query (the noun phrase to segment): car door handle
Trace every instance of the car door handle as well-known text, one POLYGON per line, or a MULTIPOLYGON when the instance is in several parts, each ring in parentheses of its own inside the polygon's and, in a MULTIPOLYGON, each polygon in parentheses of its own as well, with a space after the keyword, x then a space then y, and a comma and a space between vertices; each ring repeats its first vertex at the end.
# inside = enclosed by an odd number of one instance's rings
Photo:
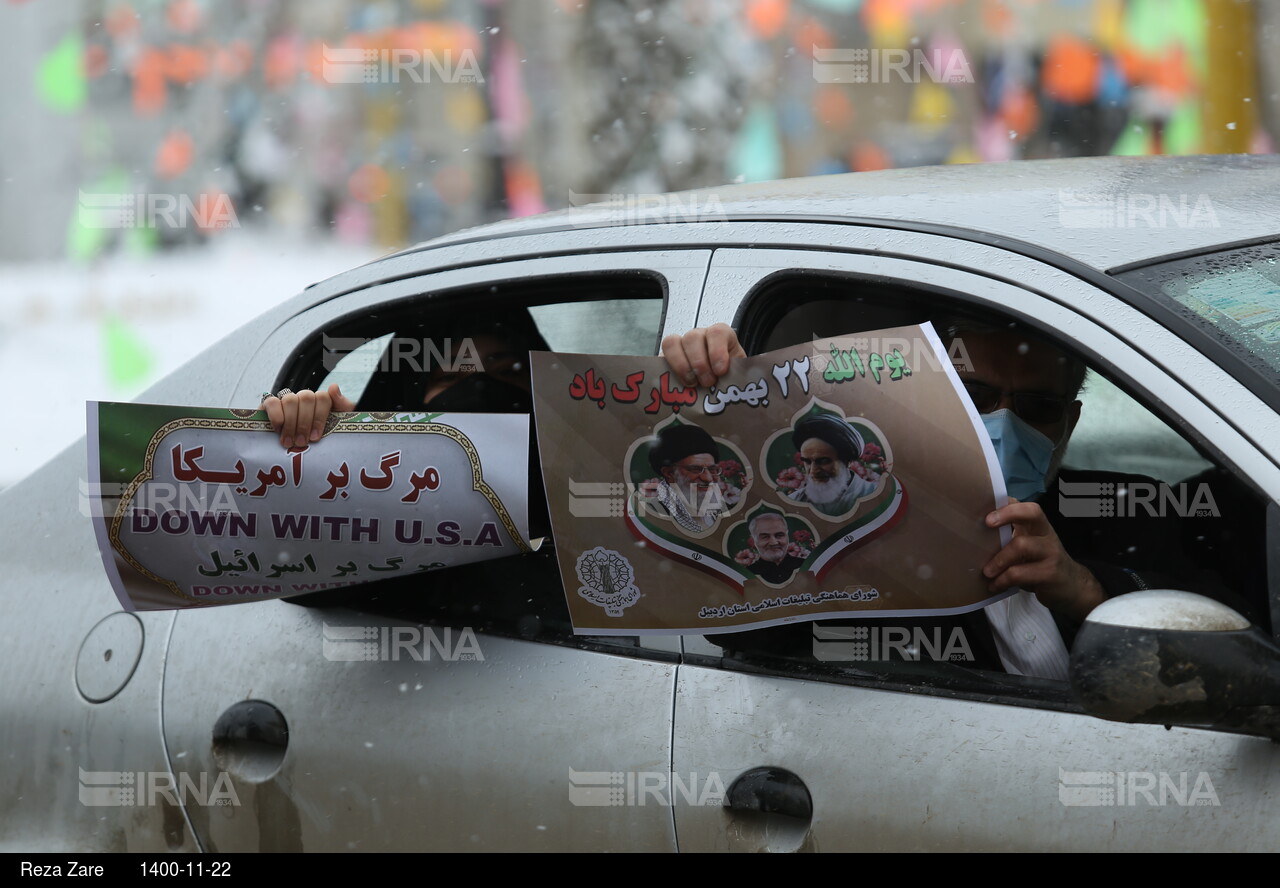
POLYGON ((757 767, 744 772, 733 783, 726 794, 725 807, 737 812, 752 812, 764 814, 776 814, 808 822, 812 817, 812 798, 804 782, 795 774, 785 769, 773 767, 757 767))

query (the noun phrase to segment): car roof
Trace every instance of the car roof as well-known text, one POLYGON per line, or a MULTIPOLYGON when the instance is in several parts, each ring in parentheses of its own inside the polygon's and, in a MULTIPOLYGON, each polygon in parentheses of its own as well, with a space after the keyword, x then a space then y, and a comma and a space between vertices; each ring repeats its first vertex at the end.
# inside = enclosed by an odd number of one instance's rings
POLYGON ((400 254, 475 241, 571 229, 607 228, 640 222, 727 221, 771 219, 880 223, 892 227, 936 229, 981 239, 1005 238, 1055 252, 1102 271, 1175 253, 1205 251, 1217 245, 1280 236, 1280 155, 1210 155, 1186 157, 1100 157, 923 167, 800 178, 702 189, 669 195, 571 195, 577 203, 585 196, 602 202, 460 231, 406 250, 400 254))

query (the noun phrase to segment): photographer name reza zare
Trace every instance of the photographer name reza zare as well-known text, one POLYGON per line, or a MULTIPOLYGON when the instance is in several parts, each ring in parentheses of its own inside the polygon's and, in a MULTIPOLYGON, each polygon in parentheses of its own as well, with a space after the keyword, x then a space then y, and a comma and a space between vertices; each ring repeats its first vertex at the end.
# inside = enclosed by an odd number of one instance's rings
POLYGON ((48 876, 57 877, 96 876, 100 877, 104 875, 104 867, 100 865, 88 865, 71 860, 64 866, 56 864, 35 864, 29 861, 22 861, 20 867, 20 876, 48 876))
MULTIPOLYGON (((210 861, 204 860, 184 862, 165 860, 135 863, 142 868, 142 876, 230 876, 230 861, 210 861)), ((56 877, 103 877, 107 874, 103 865, 81 863, 72 859, 63 864, 45 864, 24 860, 20 862, 19 876, 56 877)))

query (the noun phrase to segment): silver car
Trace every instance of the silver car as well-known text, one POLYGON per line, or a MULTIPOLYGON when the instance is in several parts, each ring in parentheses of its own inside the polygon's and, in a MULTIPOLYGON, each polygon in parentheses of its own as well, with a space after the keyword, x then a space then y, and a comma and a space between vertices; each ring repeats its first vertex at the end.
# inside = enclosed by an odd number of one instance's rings
MULTIPOLYGON (((1207 598, 1154 591, 1116 598, 1095 611, 1077 639, 1069 684, 919 658, 825 657, 821 625, 801 656, 704 636, 576 637, 549 551, 300 598, 176 612, 122 613, 104 572, 84 503, 84 440, 0 495, 4 618, 0 625, 0 848, 13 851, 746 850, 1272 850, 1280 845, 1280 748, 1280 656, 1269 638, 1280 578, 1280 157, 1073 160, 902 170, 643 196, 465 231, 391 255, 313 286, 208 349, 138 399, 153 403, 247 407, 265 391, 340 383, 356 396, 369 381, 368 362, 334 354, 333 340, 359 338, 375 349, 473 317, 524 307, 553 351, 654 355, 663 336, 722 321, 733 325, 753 354, 821 335, 894 327, 940 311, 977 310, 1019 321, 1083 358, 1092 370, 1067 463, 1086 470, 1141 473, 1172 489, 1189 479, 1212 479, 1212 509, 1159 497, 1201 564, 1254 606, 1253 627, 1207 598), (369 662, 333 655, 334 643, 355 637, 412 641, 369 662)), ((1124 506, 1096 490, 1098 514, 1124 506)))

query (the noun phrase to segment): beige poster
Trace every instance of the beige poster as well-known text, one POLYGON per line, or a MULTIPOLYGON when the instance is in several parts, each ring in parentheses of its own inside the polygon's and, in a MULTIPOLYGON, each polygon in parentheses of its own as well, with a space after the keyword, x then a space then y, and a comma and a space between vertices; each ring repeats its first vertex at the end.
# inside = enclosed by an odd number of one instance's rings
POLYGON ((734 362, 716 388, 685 387, 671 377, 665 359, 536 353, 532 357, 537 433, 557 552, 575 632, 582 634, 711 633, 837 616, 901 616, 966 612, 1003 597, 990 595, 980 569, 1007 540, 1009 531, 986 528, 983 517, 1007 499, 994 451, 931 325, 825 339, 734 362))

